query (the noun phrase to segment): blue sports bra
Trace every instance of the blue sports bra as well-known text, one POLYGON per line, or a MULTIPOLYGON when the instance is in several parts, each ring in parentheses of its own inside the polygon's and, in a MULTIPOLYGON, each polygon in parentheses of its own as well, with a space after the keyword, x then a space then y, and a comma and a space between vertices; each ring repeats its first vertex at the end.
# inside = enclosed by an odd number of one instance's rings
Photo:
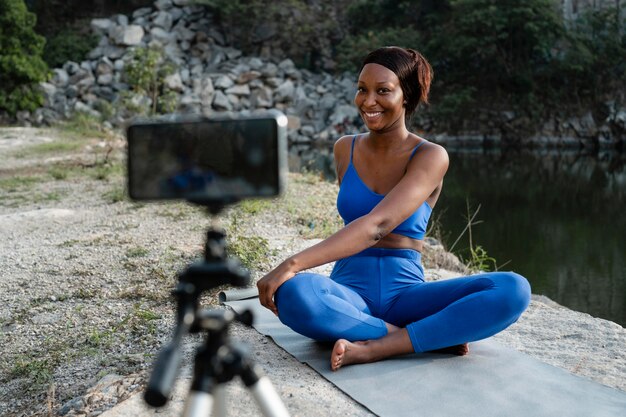
MULTIPOLYGON (((384 199, 385 195, 380 194, 373 191, 361 180, 353 164, 353 158, 354 146, 357 136, 356 134, 353 138, 350 156, 350 162, 346 171, 342 179, 337 199, 337 208, 340 215, 346 225, 356 219, 367 214, 379 203, 384 199)), ((415 239, 423 239, 432 210, 428 203, 424 202, 414 213, 394 229, 391 233, 402 235, 415 239)), ((410 161, 419 147, 427 141, 421 141, 414 149, 408 161, 410 161)))

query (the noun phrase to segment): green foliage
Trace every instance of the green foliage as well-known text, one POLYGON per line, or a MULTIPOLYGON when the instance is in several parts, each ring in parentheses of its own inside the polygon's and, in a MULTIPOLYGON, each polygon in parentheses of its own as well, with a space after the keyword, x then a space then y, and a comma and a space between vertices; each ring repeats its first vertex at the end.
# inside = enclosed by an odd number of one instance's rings
POLYGON ((36 34, 33 29, 35 22, 35 15, 27 11, 23 0, 0 0, 0 110, 5 110, 12 114, 20 110, 34 110, 43 104, 43 98, 37 87, 38 83, 45 80, 48 74, 48 67, 41 57, 45 41, 43 37, 36 34))
MULTIPOLYGON (((566 94, 565 98, 579 102, 587 100, 594 102, 602 101, 615 92, 624 90, 624 81, 626 77, 626 67, 624 59, 626 55, 626 43, 625 18, 620 18, 619 8, 611 7, 599 9, 589 9, 582 13, 575 21, 570 24, 565 45, 561 50, 562 58, 560 62, 559 72, 555 73, 550 83, 553 89, 566 94)), ((563 93, 557 98, 563 98, 563 93)))
POLYGON ((92 34, 81 33, 75 30, 65 29, 48 38, 43 53, 43 58, 49 66, 53 68, 62 66, 65 62, 69 61, 80 62, 84 60, 88 52, 92 50, 97 44, 98 40, 96 36, 92 34))
POLYGON ((484 272, 494 271, 498 270, 497 263, 495 259, 487 254, 486 250, 479 245, 474 246, 469 246, 469 255, 464 260, 466 265, 471 271, 484 272))
MULTIPOLYGON (((361 0, 352 2, 345 12, 348 33, 337 46, 335 58, 339 69, 353 70, 365 53, 377 47, 393 44, 418 49, 430 60, 435 72, 431 104, 428 111, 438 126, 452 130, 479 127, 481 114, 510 110, 531 123, 547 117, 546 113, 591 108, 615 96, 615 91, 624 91, 626 42, 623 17, 615 7, 587 8, 575 22, 565 22, 556 3, 552 0, 505 1, 489 0, 451 0, 438 2, 407 0, 361 0)), ((519 133, 530 126, 513 126, 519 133)))
POLYGON ((32 388, 40 388, 48 383, 52 380, 54 369, 54 365, 47 359, 33 359, 26 357, 20 357, 15 363, 10 372, 10 377, 15 378, 26 378, 34 387, 32 388))
POLYGON ((141 114, 149 114, 168 113, 174 111, 177 105, 177 95, 165 85, 165 79, 176 71, 176 66, 166 58, 161 48, 135 48, 124 68, 124 75, 131 89, 129 93, 124 98, 125 105, 130 111, 141 114), (142 98, 147 98, 145 106, 142 98))
POLYGON ((467 255, 460 253, 460 257, 469 270, 477 272, 485 272, 498 270, 496 259, 488 255, 487 251, 481 246, 475 243, 473 237, 472 227, 482 223, 482 220, 475 220, 481 207, 480 203, 473 213, 468 200, 466 198, 466 226, 451 246, 449 250, 451 253, 466 232, 468 233, 468 242, 467 255))
POLYGON ((476 115, 476 110, 487 107, 497 108, 503 104, 525 108, 535 106, 535 97, 543 91, 543 73, 547 70, 552 59, 551 48, 562 35, 563 25, 552 0, 534 0, 523 2, 498 2, 494 0, 452 0, 442 24, 442 30, 432 33, 424 51, 432 62, 436 73, 442 74, 434 79, 441 81, 434 90, 435 94, 439 93, 446 108, 440 114, 445 117, 451 114, 462 114, 465 118, 476 115), (454 92, 457 97, 447 97, 454 92))
POLYGON ((108 138, 110 134, 104 129, 102 122, 98 117, 84 112, 73 112, 69 119, 62 121, 59 125, 62 129, 63 133, 66 133, 68 137, 79 139, 80 138, 97 138, 104 139, 108 138))
POLYGON ((358 34, 346 36, 337 47, 338 55, 341 59, 338 64, 338 69, 354 72, 358 70, 361 63, 367 54, 375 48, 385 46, 400 46, 410 48, 418 48, 421 43, 421 37, 418 31, 410 27, 406 28, 402 28, 390 27, 385 29, 358 34))
POLYGON ((258 236, 245 236, 238 235, 230 237, 227 247, 227 251, 229 255, 238 258, 245 267, 250 270, 262 270, 267 268, 267 262, 270 251, 268 239, 258 236))

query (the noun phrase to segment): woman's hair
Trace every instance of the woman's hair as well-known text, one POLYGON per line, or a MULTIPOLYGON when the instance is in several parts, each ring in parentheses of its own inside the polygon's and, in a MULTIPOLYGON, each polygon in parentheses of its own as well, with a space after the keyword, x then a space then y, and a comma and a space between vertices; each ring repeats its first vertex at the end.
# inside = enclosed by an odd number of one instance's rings
POLYGON ((431 66, 425 58, 417 51, 394 46, 380 48, 369 53, 364 60, 361 67, 361 71, 365 65, 371 63, 382 65, 396 74, 400 81, 400 85, 406 102, 405 105, 407 115, 411 115, 420 103, 428 103, 428 95, 433 75, 433 71, 431 66))

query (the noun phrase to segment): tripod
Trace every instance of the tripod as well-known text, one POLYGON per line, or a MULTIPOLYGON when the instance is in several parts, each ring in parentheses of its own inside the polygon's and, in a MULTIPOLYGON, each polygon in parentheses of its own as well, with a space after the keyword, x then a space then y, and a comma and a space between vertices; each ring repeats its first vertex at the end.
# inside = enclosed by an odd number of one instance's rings
POLYGON ((143 398, 150 406, 161 407, 167 403, 177 375, 182 355, 180 347, 183 338, 190 333, 206 332, 205 343, 196 350, 192 383, 183 411, 183 417, 194 417, 207 416, 212 409, 215 417, 225 416, 227 412, 224 385, 238 375, 250 391, 263 414, 270 417, 288 417, 289 414, 270 381, 252 361, 241 346, 237 346, 230 341, 228 331, 231 324, 237 321, 251 326, 253 318, 250 311, 238 314, 231 311, 213 310, 199 310, 199 298, 204 291, 226 284, 245 287, 250 281, 249 272, 241 266, 240 261, 225 258, 225 234, 212 227, 207 233, 204 261, 190 265, 180 276, 173 295, 177 301, 177 324, 171 341, 162 349, 157 358, 143 398))

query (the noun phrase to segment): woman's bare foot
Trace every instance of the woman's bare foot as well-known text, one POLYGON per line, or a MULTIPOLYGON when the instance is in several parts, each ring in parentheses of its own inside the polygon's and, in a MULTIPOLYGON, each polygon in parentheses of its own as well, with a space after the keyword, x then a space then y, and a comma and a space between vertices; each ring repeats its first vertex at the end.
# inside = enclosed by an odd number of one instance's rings
POLYGON ((370 361, 367 352, 367 346, 369 341, 350 342, 350 341, 343 339, 339 339, 335 344, 331 356, 331 369, 334 371, 338 370, 341 366, 357 363, 365 363, 370 361))
POLYGON ((462 356, 469 354, 469 348, 468 343, 464 343, 464 344, 457 345, 430 351, 432 353, 441 353, 462 356))
POLYGON ((406 329, 390 329, 391 331, 385 336, 379 339, 373 340, 353 342, 343 339, 338 340, 335 344, 332 352, 330 362, 332 371, 336 371, 341 367, 351 364, 372 362, 384 359, 389 357, 411 353, 414 351, 406 329))

